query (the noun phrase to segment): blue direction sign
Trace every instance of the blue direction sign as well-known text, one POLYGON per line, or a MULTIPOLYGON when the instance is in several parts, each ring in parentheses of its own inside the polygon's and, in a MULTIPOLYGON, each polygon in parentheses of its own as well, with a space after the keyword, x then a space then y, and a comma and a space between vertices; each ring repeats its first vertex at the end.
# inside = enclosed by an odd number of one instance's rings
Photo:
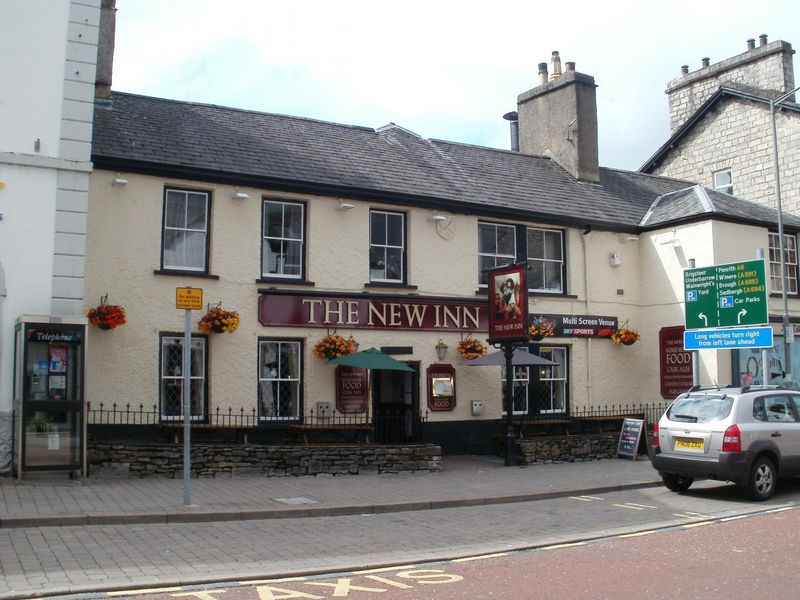
POLYGON ((693 268, 684 270, 685 308, 685 329, 695 329, 763 325, 768 323, 766 271, 764 259, 752 260, 700 268, 693 268))
POLYGON ((754 348, 765 348, 773 346, 773 332, 772 327, 737 328, 727 328, 705 329, 693 331, 684 331, 684 349, 688 350, 754 348))

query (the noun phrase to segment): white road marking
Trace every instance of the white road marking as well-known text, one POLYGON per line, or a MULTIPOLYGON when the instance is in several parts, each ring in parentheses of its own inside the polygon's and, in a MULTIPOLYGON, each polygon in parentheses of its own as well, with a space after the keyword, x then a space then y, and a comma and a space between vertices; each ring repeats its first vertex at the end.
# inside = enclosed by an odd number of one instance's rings
POLYGON ((458 559, 454 559, 450 562, 457 563, 466 562, 487 559, 507 556, 509 553, 498 553, 482 555, 475 556, 462 558, 458 559))

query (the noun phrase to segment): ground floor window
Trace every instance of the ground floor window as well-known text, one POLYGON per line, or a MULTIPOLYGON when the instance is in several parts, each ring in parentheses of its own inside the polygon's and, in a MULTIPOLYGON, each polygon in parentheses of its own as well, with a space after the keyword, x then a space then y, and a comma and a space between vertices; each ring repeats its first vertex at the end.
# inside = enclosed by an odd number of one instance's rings
POLYGON ((540 412, 545 413, 561 413, 567 411, 567 349, 563 347, 538 347, 538 355, 558 363, 552 366, 547 365, 538 367, 538 373, 541 391, 539 402, 540 412))
MULTIPOLYGON (((183 410, 183 355, 184 339, 182 335, 164 333, 160 339, 160 384, 159 397, 161 420, 182 420, 184 415, 183 410)), ((191 344, 190 371, 190 416, 193 421, 205 421, 207 414, 207 336, 192 337, 191 344)))
MULTIPOLYGON (((513 414, 517 415, 563 413, 568 412, 567 393, 568 388, 567 367, 567 361, 568 355, 566 347, 544 346, 531 346, 528 351, 558 363, 552 366, 515 366, 513 377, 513 414)), ((501 394, 505 389, 505 367, 501 371, 501 394)), ((507 411, 503 406, 503 415, 507 411)))
POLYGON ((258 391, 259 419, 263 421, 278 420, 299 420, 301 408, 301 394, 302 372, 301 368, 302 346, 301 341, 259 339, 259 356, 258 391))

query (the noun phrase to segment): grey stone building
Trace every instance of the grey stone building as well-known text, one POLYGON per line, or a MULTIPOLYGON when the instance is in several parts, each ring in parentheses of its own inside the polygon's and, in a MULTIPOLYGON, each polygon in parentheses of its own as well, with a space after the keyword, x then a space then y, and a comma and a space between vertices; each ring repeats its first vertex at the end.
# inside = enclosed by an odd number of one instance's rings
MULTIPOLYGON (((780 40, 768 43, 766 35, 761 35, 757 46, 755 39, 748 40, 745 52, 714 64, 704 57, 700 69, 690 72, 688 66, 683 66, 681 76, 669 82, 666 89, 669 105, 671 136, 641 168, 642 172, 688 180, 771 207, 776 207, 775 173, 770 100, 776 100, 795 89, 793 61, 794 51, 789 43, 780 40)), ((784 211, 800 213, 800 154, 796 151, 800 143, 800 107, 791 93, 776 109, 776 122, 782 202, 784 211)))

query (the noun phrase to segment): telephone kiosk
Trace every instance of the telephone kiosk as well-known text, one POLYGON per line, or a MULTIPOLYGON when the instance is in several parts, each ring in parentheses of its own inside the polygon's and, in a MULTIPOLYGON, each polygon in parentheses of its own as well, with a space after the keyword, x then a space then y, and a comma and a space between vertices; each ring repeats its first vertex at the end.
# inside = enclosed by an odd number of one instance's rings
POLYGON ((78 317, 50 317, 24 315, 15 322, 14 412, 14 469, 18 479, 40 472, 58 472, 73 477, 85 477, 85 466, 86 412, 84 398, 84 366, 86 331, 86 319, 78 317))

